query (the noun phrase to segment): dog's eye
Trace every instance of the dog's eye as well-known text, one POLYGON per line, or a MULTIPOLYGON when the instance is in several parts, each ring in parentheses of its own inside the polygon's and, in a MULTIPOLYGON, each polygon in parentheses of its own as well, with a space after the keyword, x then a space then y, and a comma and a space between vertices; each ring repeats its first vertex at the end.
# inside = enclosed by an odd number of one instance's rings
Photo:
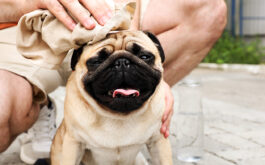
POLYGON ((90 62, 93 64, 101 64, 102 62, 102 61, 98 59, 95 59, 90 62))
POLYGON ((141 55, 140 58, 144 60, 146 60, 150 58, 150 56, 146 55, 141 55))
POLYGON ((147 52, 141 52, 139 56, 139 58, 141 58, 143 60, 150 60, 154 57, 153 56, 151 53, 147 52))
POLYGON ((98 60, 96 61, 94 61, 93 64, 100 64, 102 62, 98 60))
POLYGON ((152 53, 145 51, 141 51, 138 57, 144 61, 148 64, 153 64, 154 62, 154 55, 152 53))
POLYGON ((87 61, 87 65, 98 65, 102 63, 104 61, 102 59, 98 58, 93 58, 87 61))

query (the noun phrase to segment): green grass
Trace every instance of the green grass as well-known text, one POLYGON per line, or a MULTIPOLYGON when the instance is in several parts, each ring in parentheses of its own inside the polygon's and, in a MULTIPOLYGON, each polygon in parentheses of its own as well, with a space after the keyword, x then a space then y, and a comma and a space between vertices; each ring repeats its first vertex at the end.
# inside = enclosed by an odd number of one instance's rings
POLYGON ((231 64, 260 64, 265 62, 265 47, 261 45, 261 41, 257 38, 253 41, 249 42, 244 41, 242 38, 238 37, 234 37, 227 31, 225 31, 212 49, 203 61, 205 63, 213 63, 222 64, 226 63, 231 64))

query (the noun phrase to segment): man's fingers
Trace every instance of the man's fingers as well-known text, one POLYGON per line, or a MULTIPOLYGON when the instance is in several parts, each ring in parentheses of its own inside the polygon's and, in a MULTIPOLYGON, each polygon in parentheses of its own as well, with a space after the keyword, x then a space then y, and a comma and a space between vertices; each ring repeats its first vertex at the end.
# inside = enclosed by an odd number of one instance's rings
POLYGON ((162 118, 162 122, 165 122, 167 119, 168 121, 168 119, 171 113, 171 117, 173 113, 174 98, 169 86, 166 83, 165 85, 165 89, 166 93, 165 100, 166 106, 165 104, 166 109, 162 118))
POLYGON ((170 125, 170 121, 172 120, 170 120, 172 116, 171 114, 173 113, 169 114, 168 119, 167 117, 167 121, 166 119, 162 125, 162 127, 165 127, 164 132, 167 130, 169 130, 170 125))
POLYGON ((160 131, 163 135, 164 133, 165 138, 166 137, 166 133, 169 132, 171 118, 173 114, 173 110, 168 110, 167 114, 164 114, 162 124, 160 131))
POLYGON ((169 119, 172 117, 173 113, 171 112, 168 117, 167 120, 164 121, 166 122, 162 123, 162 125, 160 131, 164 136, 166 139, 169 135, 170 123, 171 120, 169 119))
POLYGON ((41 0, 39 6, 41 8, 47 9, 60 21, 65 25, 68 29, 73 30, 76 25, 75 21, 74 20, 81 23, 85 28, 90 30, 94 28, 96 26, 95 22, 91 17, 92 14, 93 16, 99 24, 104 25, 112 16, 112 10, 111 10, 109 5, 104 1, 106 0, 41 0))
POLYGON ((83 5, 89 10, 99 24, 104 25, 112 16, 112 11, 109 6, 105 1, 106 0, 80 0, 83 5))
POLYGON ((57 1, 47 1, 47 4, 44 5, 44 8, 47 8, 50 12, 54 14, 54 16, 64 24, 69 30, 73 30, 76 24, 73 19, 69 16, 62 5, 57 1))
POLYGON ((164 122, 168 119, 171 114, 172 116, 173 111, 173 107, 174 101, 173 99, 170 99, 166 100, 166 109, 164 113, 162 118, 162 122, 164 122))
POLYGON ((170 119, 165 122, 168 122, 164 125, 166 125, 166 130, 169 132, 171 122, 170 118, 171 120, 173 113, 171 110, 171 113, 170 113, 168 118, 170 119))
POLYGON ((170 89, 170 86, 166 83, 164 81, 165 93, 165 111, 162 118, 162 125, 160 131, 164 136, 166 139, 169 135, 169 130, 171 118, 173 114, 173 111, 174 99, 173 95, 170 89))
POLYGON ((82 6, 78 0, 61 0, 60 2, 63 4, 72 15, 74 17, 87 29, 91 30, 92 29, 95 27, 95 22, 91 19, 90 14, 87 9, 84 8, 84 6, 82 6))

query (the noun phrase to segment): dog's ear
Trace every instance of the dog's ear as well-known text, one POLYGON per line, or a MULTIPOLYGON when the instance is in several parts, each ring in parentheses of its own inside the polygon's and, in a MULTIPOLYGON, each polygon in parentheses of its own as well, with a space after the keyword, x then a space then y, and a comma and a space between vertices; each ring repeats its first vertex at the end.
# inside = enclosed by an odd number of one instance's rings
POLYGON ((83 47, 85 46, 81 46, 81 47, 73 51, 72 57, 71 60, 71 67, 74 72, 75 68, 75 67, 77 63, 78 62, 81 55, 83 51, 83 47))
POLYGON ((165 55, 162 47, 158 39, 155 35, 150 32, 146 31, 143 32, 155 43, 155 44, 159 52, 161 58, 162 64, 165 60, 165 55))

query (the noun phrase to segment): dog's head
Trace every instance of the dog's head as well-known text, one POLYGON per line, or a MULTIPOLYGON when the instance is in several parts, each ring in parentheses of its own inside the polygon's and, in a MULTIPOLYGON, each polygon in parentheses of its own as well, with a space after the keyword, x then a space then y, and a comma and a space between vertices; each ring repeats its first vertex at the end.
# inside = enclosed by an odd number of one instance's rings
POLYGON ((162 77, 162 63, 165 59, 163 50, 157 38, 152 34, 148 32, 134 31, 123 31, 110 34, 105 39, 92 45, 82 47, 74 51, 71 62, 72 69, 77 76, 77 81, 80 81, 81 87, 85 92, 100 104, 115 112, 126 114, 138 109, 150 98, 154 92, 162 77))

